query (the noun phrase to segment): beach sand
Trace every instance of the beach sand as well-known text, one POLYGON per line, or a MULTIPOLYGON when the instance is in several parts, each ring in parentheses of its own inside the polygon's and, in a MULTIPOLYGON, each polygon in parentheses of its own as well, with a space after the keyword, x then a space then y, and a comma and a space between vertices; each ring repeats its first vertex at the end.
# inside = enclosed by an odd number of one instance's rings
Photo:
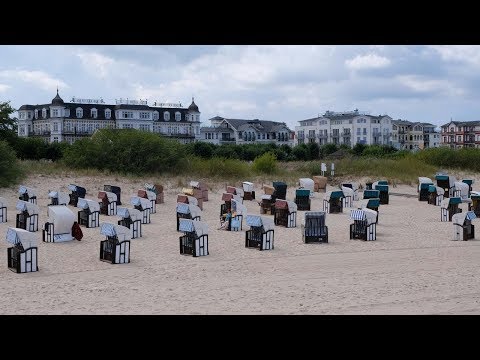
MULTIPOLYGON (((326 223, 329 229, 329 244, 303 244, 299 227, 305 212, 298 211, 297 228, 275 227, 274 250, 266 251, 244 248, 246 224, 241 232, 219 231, 219 212, 224 185, 215 185, 209 192, 209 201, 204 202, 202 218, 209 226, 209 255, 196 258, 179 254, 179 237, 183 234, 176 231, 176 195, 182 190, 178 184, 165 184, 165 204, 157 204, 157 213, 151 215, 151 224, 142 225, 143 237, 131 241, 131 263, 113 265, 99 260, 99 244, 104 238, 99 228, 88 229, 82 226, 83 240, 58 243, 41 242, 41 228, 47 219, 48 190, 59 190, 69 194, 68 184, 73 183, 87 188, 87 198, 95 200, 105 184, 121 186, 123 207, 131 207, 129 200, 145 182, 115 177, 92 177, 30 176, 23 184, 36 190, 40 209, 38 239, 38 273, 16 274, 7 268, 7 248, 12 246, 5 241, 6 228, 15 226, 15 205, 18 199, 18 187, 0 189, 0 196, 8 200, 8 222, 0 224, 0 253, 3 257, 0 263, 0 314, 480 314, 480 235, 469 241, 453 241, 453 223, 440 221, 440 208, 414 198, 390 195, 390 204, 380 206, 376 241, 349 240, 349 209, 345 208, 342 214, 327 214, 326 223)), ((415 186, 400 185, 390 188, 391 193, 417 194, 415 186)), ((324 193, 315 193, 311 206, 311 210, 322 210, 324 193)), ((259 205, 254 201, 243 201, 251 214, 259 214, 259 205)), ((100 215, 100 222, 117 222, 118 217, 100 215)), ((295 188, 289 186, 286 199, 293 200, 295 188)), ((261 184, 255 184, 257 199, 262 195, 261 184)), ((75 214, 80 209, 69 206, 75 214)), ((460 206, 466 212, 466 204, 460 206)))

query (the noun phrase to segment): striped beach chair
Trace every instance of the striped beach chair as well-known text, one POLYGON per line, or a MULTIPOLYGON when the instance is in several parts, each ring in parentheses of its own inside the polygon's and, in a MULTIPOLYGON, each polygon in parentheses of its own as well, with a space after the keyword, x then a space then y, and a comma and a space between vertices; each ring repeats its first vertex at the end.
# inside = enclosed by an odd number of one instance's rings
POLYGON ((88 228, 94 228, 100 226, 99 219, 100 210, 100 206, 98 202, 88 199, 83 198, 79 198, 77 203, 77 207, 81 209, 78 213, 78 224, 86 226, 88 228))
POLYGON ((360 210, 358 209, 352 209, 350 212, 350 219, 354 220, 353 224, 350 224, 350 239, 361 239, 367 241, 371 241, 376 240, 376 223, 377 215, 375 211, 365 208, 360 210))
POLYGON ((38 221, 39 207, 34 203, 21 200, 17 200, 16 208, 19 212, 16 216, 16 228, 20 228, 32 232, 38 231, 38 221))
POLYGON ((295 202, 279 199, 277 199, 275 203, 274 222, 275 225, 284 226, 288 228, 296 227, 297 213, 297 205, 295 202))
POLYGON ((187 255, 191 255, 194 257, 204 256, 209 255, 208 244, 208 225, 204 222, 196 220, 186 219, 180 219, 180 231, 184 231, 184 235, 179 238, 180 244, 180 254, 187 255))
POLYGON ((305 217, 303 220, 301 225, 302 239, 304 243, 314 243, 316 242, 323 243, 321 242, 328 243, 328 226, 325 225, 326 213, 322 211, 309 211, 305 213, 305 217))
POLYGON ((100 229, 100 233, 106 237, 106 239, 100 242, 100 260, 113 264, 119 264, 130 263, 130 247, 131 243, 130 241, 131 237, 129 228, 120 225, 109 223, 102 223, 100 229))
POLYGON ((101 200, 99 203, 100 209, 100 213, 107 216, 116 215, 117 212, 118 198, 116 193, 104 191, 100 191, 97 197, 101 200))
POLYGON ((117 214, 122 220, 118 220, 118 224, 126 227, 130 229, 131 233, 131 239, 142 237, 142 214, 139 210, 132 208, 119 207, 117 210, 117 214))
POLYGON ((178 203, 177 203, 176 207, 177 231, 181 231, 180 228, 180 220, 183 219, 188 219, 200 221, 201 220, 202 210, 197 206, 192 204, 178 203))
POLYGON ((34 272, 38 271, 38 252, 36 236, 35 234, 23 229, 8 227, 6 235, 6 242, 14 246, 7 248, 7 256, 8 260, 7 265, 10 270, 17 273, 21 273, 34 272))
POLYGON ((150 200, 145 198, 143 198, 136 196, 132 196, 130 201, 131 205, 133 205, 135 209, 139 210, 142 214, 142 224, 149 224, 151 221, 151 208, 152 204, 150 200))
POLYGON ((452 220, 452 216, 457 213, 461 213, 462 209, 459 208, 459 204, 463 203, 460 197, 449 197, 451 198, 446 198, 442 200, 440 207, 441 207, 441 221, 444 222, 451 222, 452 220))
POLYGON ((256 248, 260 250, 274 250, 274 223, 273 219, 264 216, 252 215, 248 214, 246 217, 246 224, 250 226, 250 230, 247 230, 245 236, 245 248, 256 248))

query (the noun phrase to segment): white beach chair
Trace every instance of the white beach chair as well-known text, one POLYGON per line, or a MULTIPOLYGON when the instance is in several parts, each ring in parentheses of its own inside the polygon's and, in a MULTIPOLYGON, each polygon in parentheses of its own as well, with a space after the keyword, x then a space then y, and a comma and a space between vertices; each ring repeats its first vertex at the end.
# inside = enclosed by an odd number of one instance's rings
POLYGON ((62 242, 74 240, 72 232, 72 228, 75 221, 75 215, 68 207, 61 205, 53 205, 48 207, 48 221, 44 225, 42 232, 42 242, 62 242))
POLYGON ((100 226, 99 221, 100 207, 99 203, 90 199, 78 198, 77 205, 78 209, 79 208, 83 210, 78 211, 78 224, 86 226, 88 228, 94 228, 100 226))
POLYGON ((131 233, 131 238, 133 239, 137 238, 142 237, 142 228, 141 226, 142 214, 139 210, 132 208, 119 207, 117 210, 117 216, 121 217, 121 220, 118 221, 118 225, 124 226, 130 229, 131 233))
POLYGON ((65 206, 69 204, 70 199, 68 194, 58 191, 49 191, 48 196, 51 200, 51 203, 47 205, 52 206, 61 205, 65 205, 65 206))
POLYGON ((202 210, 197 206, 193 204, 179 203, 177 203, 176 210, 177 227, 177 231, 181 231, 180 228, 180 220, 183 219, 188 219, 200 221, 201 220, 202 210))
POLYGON ((204 256, 209 255, 208 244, 208 225, 201 221, 181 218, 180 221, 179 230, 185 233, 179 238, 180 248, 180 254, 187 255, 191 255, 194 257, 204 256))
POLYGON ((466 241, 470 239, 474 239, 475 235, 474 230, 474 226, 471 221, 477 217, 473 211, 467 211, 469 212, 453 214, 452 219, 454 233, 453 240, 458 241, 466 241))
POLYGON ((25 185, 20 185, 19 190, 19 200, 21 200, 33 203, 33 204, 37 204, 36 190, 32 188, 24 186, 25 185))
POLYGON ((133 205, 135 209, 139 210, 142 214, 142 218, 141 223, 144 224, 149 224, 151 221, 151 207, 152 205, 150 200, 136 196, 132 196, 130 201, 131 205, 133 205))
POLYGON ((38 231, 38 221, 39 207, 34 203, 21 200, 18 200, 15 208, 21 212, 16 214, 16 228, 20 228, 32 232, 38 231))
POLYGON ((377 212, 367 208, 365 208, 360 210, 356 209, 350 210, 350 219, 354 220, 354 224, 350 224, 350 239, 360 239, 368 241, 376 240, 376 230, 377 212))
POLYGON ((256 248, 260 250, 270 250, 274 249, 274 223, 273 219, 264 216, 252 215, 248 214, 246 217, 246 224, 250 226, 250 230, 247 230, 245 236, 245 248, 256 248))

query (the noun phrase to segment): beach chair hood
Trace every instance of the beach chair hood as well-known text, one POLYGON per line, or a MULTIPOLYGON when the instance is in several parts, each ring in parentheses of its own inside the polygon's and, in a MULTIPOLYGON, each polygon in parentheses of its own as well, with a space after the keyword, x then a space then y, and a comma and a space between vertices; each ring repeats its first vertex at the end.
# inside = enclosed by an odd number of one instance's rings
POLYGON ((242 183, 243 190, 246 192, 253 192, 254 190, 254 184, 252 182, 248 182, 246 181, 242 183))
POLYGON ((27 187, 23 185, 20 185, 19 190, 19 194, 22 195, 26 193, 29 197, 36 196, 36 190, 35 190, 32 188, 27 187))
POLYGON ((313 179, 307 178, 300 178, 299 180, 299 184, 301 188, 311 190, 309 191, 314 192, 314 183, 313 179))
POLYGON ((18 200, 16 205, 16 209, 23 212, 23 211, 27 211, 29 215, 39 214, 39 209, 38 205, 26 201, 20 200, 18 200))
POLYGON ((441 201, 441 208, 448 208, 449 205, 454 204, 460 204, 462 201, 460 197, 453 197, 449 198, 446 198, 441 201))
POLYGON ((246 218, 246 223, 248 226, 255 227, 261 227, 263 226, 264 231, 274 230, 275 224, 274 226, 274 221, 273 219, 257 215, 252 215, 248 214, 246 218))
POLYGON ((76 219, 75 214, 66 206, 59 205, 57 206, 48 206, 48 221, 54 224, 54 228, 55 234, 71 234, 72 230, 72 226, 76 219))
POLYGON ((241 202, 234 199, 233 199, 231 204, 232 210, 233 213, 234 211, 237 215, 241 215, 244 216, 247 214, 247 210, 246 206, 241 203, 241 202))
POLYGON ((469 212, 461 213, 457 213, 452 216, 452 222, 453 224, 457 224, 462 226, 465 224, 465 220, 470 220, 476 219, 476 216, 474 212, 472 211, 467 211, 469 212))
POLYGON ((100 211, 100 207, 99 203, 90 199, 79 198, 78 200, 77 207, 83 209, 87 209, 87 208, 92 212, 96 211, 100 211))
POLYGON ((463 199, 468 198, 469 192, 469 186, 467 183, 456 181, 454 184, 455 190, 459 190, 461 192, 460 197, 463 199))
POLYGON ((13 245, 20 244, 25 249, 37 246, 36 234, 23 229, 8 227, 6 235, 6 241, 13 245))
POLYGON ((195 232, 196 236, 208 235, 208 224, 204 222, 195 220, 187 219, 180 219, 179 224, 179 231, 188 232, 195 232))
POLYGON ((365 208, 365 209, 358 210, 360 209, 354 209, 350 211, 350 219, 354 220, 355 221, 367 221, 367 224, 371 224, 376 222, 376 215, 377 215, 376 211, 375 211, 365 208))
POLYGON ((307 211, 306 213, 305 211, 305 216, 303 220, 302 219, 302 223, 304 226, 308 224, 308 220, 311 219, 323 218, 322 225, 325 225, 326 213, 327 212, 319 211, 307 211))
POLYGON ((100 233, 107 236, 117 236, 118 241, 130 240, 131 238, 131 230, 128 228, 124 226, 110 223, 102 223, 100 227, 100 233))

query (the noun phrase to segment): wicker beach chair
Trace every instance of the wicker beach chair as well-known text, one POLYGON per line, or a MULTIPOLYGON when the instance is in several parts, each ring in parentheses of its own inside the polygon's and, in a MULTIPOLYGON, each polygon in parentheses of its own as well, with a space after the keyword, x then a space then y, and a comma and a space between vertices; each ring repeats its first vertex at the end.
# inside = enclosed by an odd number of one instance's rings
POLYGON ((23 229, 32 232, 38 231, 39 211, 39 207, 34 203, 21 200, 17 200, 16 208, 19 212, 16 216, 16 228, 23 229))
POLYGON ((117 264, 130 263, 130 248, 131 243, 130 241, 131 237, 129 228, 120 225, 109 223, 102 223, 100 229, 100 233, 106 237, 106 239, 100 242, 100 260, 113 264, 117 264))
POLYGON ((26 201, 31 203, 36 204, 37 202, 36 190, 32 188, 24 186, 25 185, 20 185, 19 190, 19 200, 26 201))
POLYGON ((366 208, 359 210, 358 209, 350 211, 350 219, 354 220, 353 224, 350 224, 350 239, 361 239, 367 241, 371 241, 376 240, 376 224, 377 216, 376 211, 366 208))
POLYGON ((458 240, 462 241, 466 241, 470 239, 474 239, 475 237, 474 226, 471 221, 477 217, 473 211, 467 211, 469 212, 453 214, 452 219, 454 233, 453 240, 458 241, 458 240))
POLYGON ((180 219, 180 231, 184 232, 184 235, 179 238, 180 254, 185 255, 190 255, 194 257, 205 256, 209 255, 208 244, 208 225, 204 222, 198 220, 184 219, 180 219))
POLYGON ((42 242, 62 242, 74 240, 72 232, 73 225, 76 219, 74 214, 68 207, 60 205, 48 206, 48 221, 44 225, 42 231, 42 242))
POLYGON ((328 243, 328 226, 325 225, 326 213, 322 211, 309 211, 305 213, 305 217, 301 223, 301 227, 302 239, 304 243, 328 243))
POLYGON ((250 226, 250 230, 247 230, 245 236, 245 248, 256 248, 260 250, 270 250, 274 249, 274 223, 273 219, 267 217, 255 215, 246 215, 246 224, 250 226))
POLYGON ((117 216, 121 217, 121 220, 118 220, 118 225, 124 226, 130 229, 131 235, 131 239, 142 237, 142 212, 136 209, 132 208, 119 207, 117 210, 117 216))
POLYGON ((86 226, 88 228, 94 228, 100 226, 99 219, 100 210, 100 206, 98 202, 88 199, 83 198, 79 198, 76 206, 83 210, 78 211, 78 224, 86 226))
POLYGON ((7 248, 7 258, 8 260, 7 265, 10 270, 17 273, 21 273, 34 272, 38 271, 38 250, 36 242, 36 235, 33 233, 23 229, 8 227, 6 235, 6 241, 13 246, 7 248))

